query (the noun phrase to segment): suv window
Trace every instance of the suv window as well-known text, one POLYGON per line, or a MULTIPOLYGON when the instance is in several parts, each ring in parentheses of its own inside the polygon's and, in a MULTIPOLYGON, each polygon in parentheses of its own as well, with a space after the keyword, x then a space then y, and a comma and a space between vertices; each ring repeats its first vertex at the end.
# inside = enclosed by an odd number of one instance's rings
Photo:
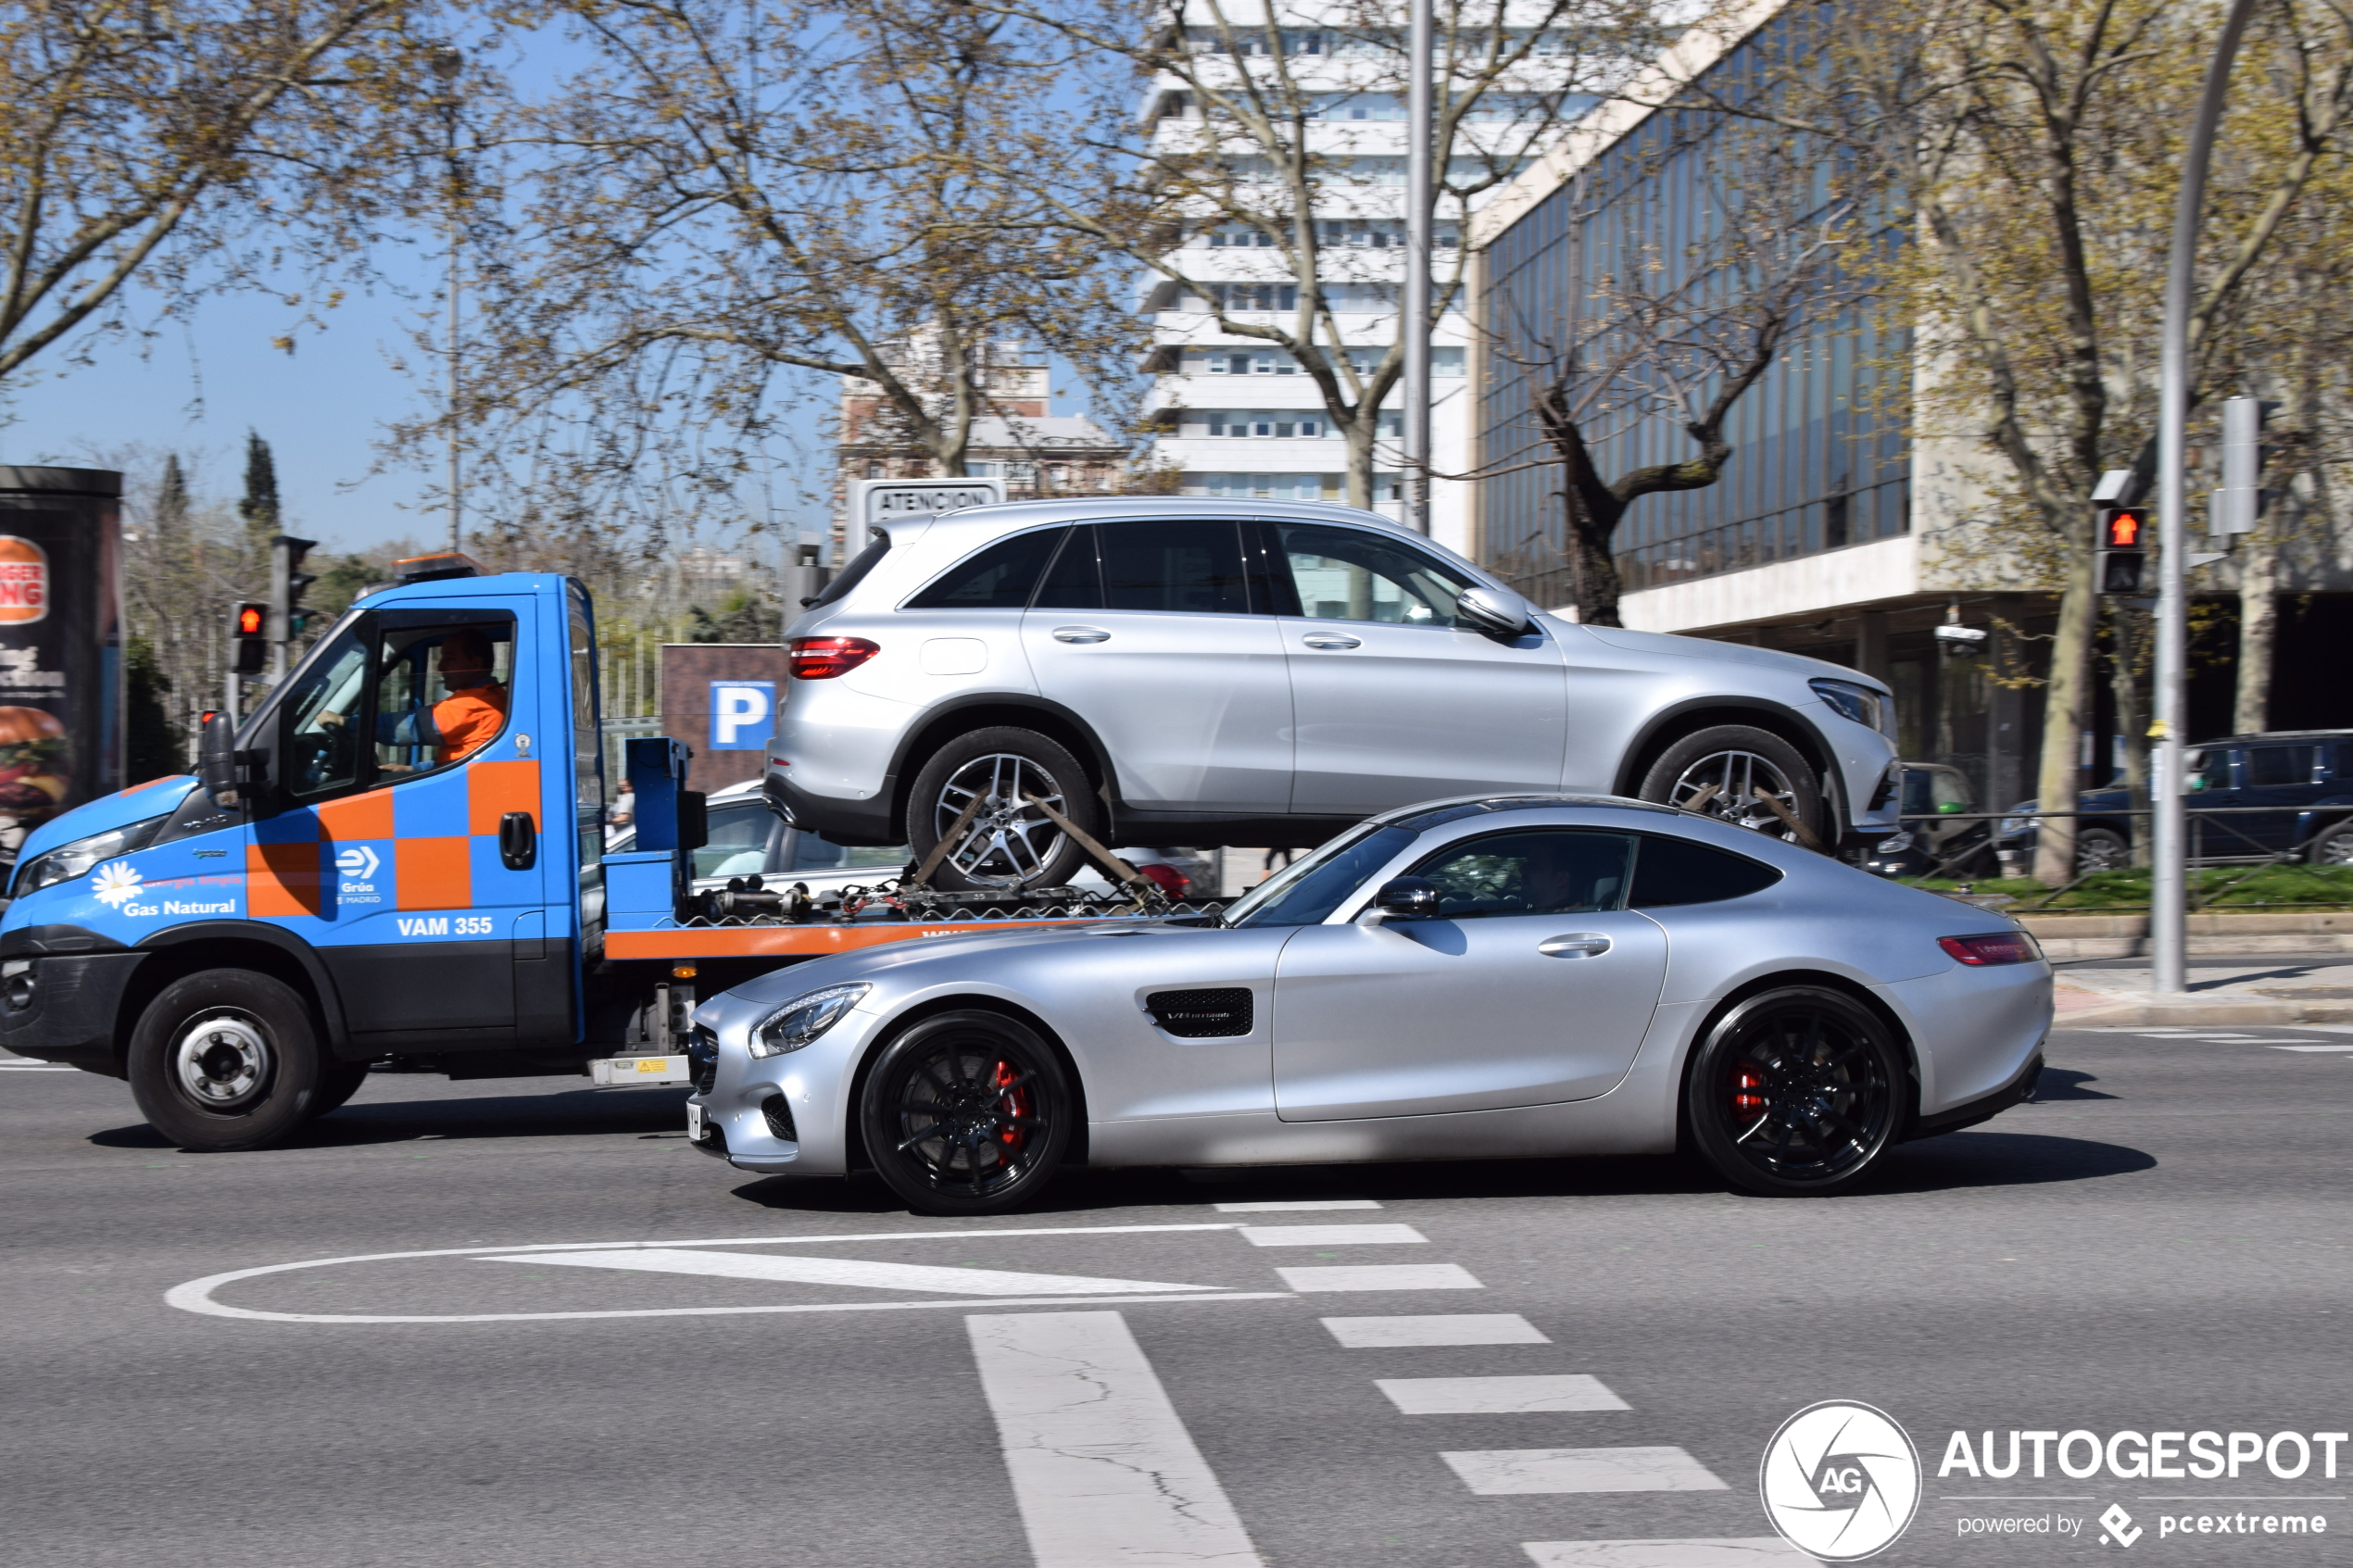
POLYGON ((1247 614, 1249 606, 1239 526, 1232 521, 1119 522, 1097 525, 1106 609, 1169 612, 1247 614))
POLYGON ((769 837, 778 821, 761 800, 728 803, 709 811, 706 844, 691 851, 692 875, 698 877, 756 875, 764 870, 769 837))
POLYGON ((1092 524, 1083 524, 1068 529, 1064 544, 1047 572, 1033 600, 1033 608, 1066 609, 1099 609, 1104 607, 1097 554, 1096 529, 1092 524))
POLYGON ((1745 857, 1681 839, 1641 834, 1630 906, 1637 909, 1687 905, 1728 900, 1761 891, 1780 880, 1783 872, 1745 857))
POLYGON ((1540 829, 1500 834, 1448 847, 1410 872, 1434 883, 1440 890, 1440 917, 1449 919, 1604 911, 1623 908, 1634 846, 1629 835, 1575 829, 1540 829))
POLYGON ((2245 784, 2249 787, 2305 784, 2312 781, 2317 747, 2309 744, 2296 745, 2271 745, 2249 746, 2245 753, 2245 784))
POLYGON ((1309 618, 1434 626, 1456 626, 1456 598, 1474 583, 1434 558, 1362 530, 1308 524, 1277 524, 1282 552, 1302 616, 1309 618))
POLYGON ((1068 529, 1050 528, 1018 534, 995 544, 966 558, 908 601, 909 608, 1021 608, 1027 606, 1041 575, 1068 529))

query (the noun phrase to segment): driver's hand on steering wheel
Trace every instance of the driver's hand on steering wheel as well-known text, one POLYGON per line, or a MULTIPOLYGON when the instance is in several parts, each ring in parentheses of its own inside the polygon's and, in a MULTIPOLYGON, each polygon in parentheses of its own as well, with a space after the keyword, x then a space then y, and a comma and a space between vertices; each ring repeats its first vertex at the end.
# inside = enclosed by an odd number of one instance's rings
POLYGON ((345 716, 336 710, 321 710, 317 717, 316 722, 323 728, 340 728, 345 722, 345 716))

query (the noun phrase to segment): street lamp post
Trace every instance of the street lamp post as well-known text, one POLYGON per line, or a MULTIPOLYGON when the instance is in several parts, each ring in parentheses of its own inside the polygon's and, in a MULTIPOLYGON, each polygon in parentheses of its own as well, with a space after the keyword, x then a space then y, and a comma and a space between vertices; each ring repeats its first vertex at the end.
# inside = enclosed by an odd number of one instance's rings
POLYGON ((2186 583, 2188 538, 2185 434, 2190 373, 2188 335, 2196 250, 2209 163, 2232 68, 2255 6, 2255 0, 2232 0, 2198 101, 2183 163, 2163 300, 2159 426, 2159 569, 2153 734, 2157 744, 2153 785, 2152 904, 2151 918, 2152 990, 2161 996, 2185 992, 2186 825, 2182 772, 2186 665, 2186 583))
POLYGON ((446 323, 447 483, 450 552, 461 548, 461 469, 459 417, 460 378, 460 217, 461 170, 459 157, 459 132, 456 83, 464 65, 462 52, 447 44, 433 50, 430 64, 444 86, 443 108, 446 127, 446 182, 447 315, 446 323))
POLYGON ((1434 30, 1431 0, 1410 0, 1408 107, 1409 121, 1405 278, 1401 322, 1403 347, 1402 458, 1405 522, 1419 533, 1430 533, 1429 496, 1430 419, 1430 302, 1434 202, 1432 154, 1434 30))

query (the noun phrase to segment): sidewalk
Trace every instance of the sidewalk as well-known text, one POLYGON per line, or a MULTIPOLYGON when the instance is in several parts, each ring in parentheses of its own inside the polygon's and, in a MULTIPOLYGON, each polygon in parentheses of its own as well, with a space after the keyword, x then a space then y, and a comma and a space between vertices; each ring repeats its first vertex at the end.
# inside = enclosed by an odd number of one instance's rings
POLYGON ((2153 999, 2148 969, 2059 967, 2055 992, 2057 1028, 2159 1024, 2279 1024, 2353 1022, 2353 957, 2316 956, 2221 965, 2201 964, 2189 969, 2186 998, 2153 999))

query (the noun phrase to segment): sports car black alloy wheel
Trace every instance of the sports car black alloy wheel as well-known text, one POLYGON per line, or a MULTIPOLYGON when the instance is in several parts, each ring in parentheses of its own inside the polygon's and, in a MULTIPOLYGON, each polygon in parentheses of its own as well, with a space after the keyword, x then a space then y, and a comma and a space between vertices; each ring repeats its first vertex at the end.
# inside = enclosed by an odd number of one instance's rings
POLYGON ((1687 1091, 1690 1125, 1701 1150, 1724 1178, 1749 1190, 1774 1196, 1825 1195, 1852 1188, 1894 1139, 1908 1086, 1904 1061, 1883 1022, 1856 1001, 1834 990, 1792 986, 1748 997, 1717 1023, 1697 1050, 1687 1091))
POLYGON ((1024 1201, 1043 1186, 1059 1162, 1070 1133, 1071 1099, 1059 1060, 1051 1048, 1017 1021, 990 1012, 964 1011, 936 1016, 912 1026, 886 1047, 868 1078, 863 1097, 863 1130, 868 1154, 885 1181, 916 1210, 938 1213, 977 1213, 1002 1210, 1024 1201))

